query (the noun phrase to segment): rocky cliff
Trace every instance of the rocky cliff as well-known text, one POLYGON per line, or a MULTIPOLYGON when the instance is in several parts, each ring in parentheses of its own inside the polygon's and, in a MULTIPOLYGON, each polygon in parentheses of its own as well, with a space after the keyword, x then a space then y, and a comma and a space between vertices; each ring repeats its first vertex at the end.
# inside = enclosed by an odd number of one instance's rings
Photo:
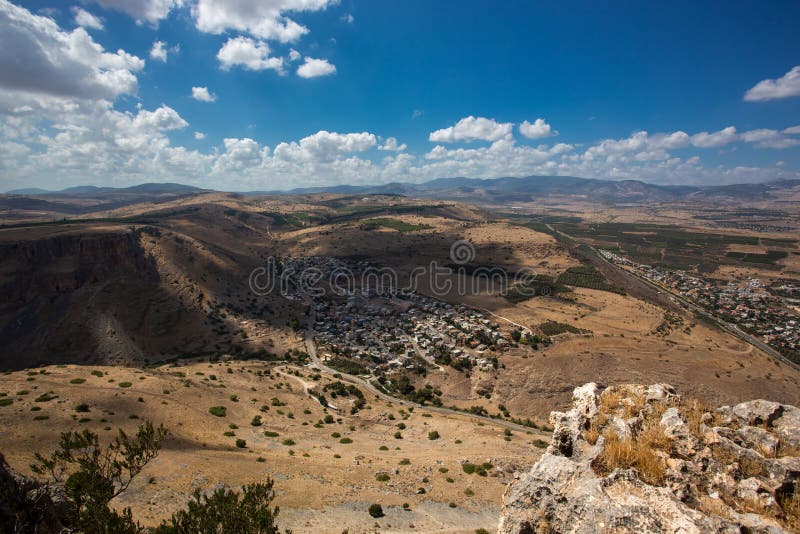
POLYGON ((505 492, 499 533, 578 532, 787 532, 800 530, 800 408, 762 400, 713 409, 696 400, 685 399, 665 384, 616 386, 603 390, 592 382, 574 390, 571 410, 550 414, 554 430, 551 444, 544 455, 528 472, 519 474, 505 492))

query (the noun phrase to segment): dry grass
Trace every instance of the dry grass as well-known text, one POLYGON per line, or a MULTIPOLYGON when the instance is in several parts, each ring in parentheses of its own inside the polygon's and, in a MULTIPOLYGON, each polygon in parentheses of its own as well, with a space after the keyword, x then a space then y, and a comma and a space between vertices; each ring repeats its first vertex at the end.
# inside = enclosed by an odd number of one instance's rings
POLYGON ((669 440, 657 426, 649 425, 631 439, 621 438, 614 430, 609 430, 604 433, 604 450, 595 462, 594 467, 603 474, 607 474, 617 468, 633 468, 637 470, 642 480, 651 485, 663 485, 666 468, 664 460, 656 451, 666 448, 669 444, 669 440))
POLYGON ((783 512, 783 518, 788 528, 793 531, 796 532, 800 531, 800 493, 796 492, 786 495, 779 499, 779 505, 783 512))

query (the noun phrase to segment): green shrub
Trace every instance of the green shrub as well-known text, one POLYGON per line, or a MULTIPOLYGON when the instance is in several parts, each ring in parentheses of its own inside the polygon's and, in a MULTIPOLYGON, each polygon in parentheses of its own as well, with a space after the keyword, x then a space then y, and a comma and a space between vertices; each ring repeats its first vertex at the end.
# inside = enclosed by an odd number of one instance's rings
POLYGON ((294 440, 290 439, 285 439, 282 441, 282 445, 287 446, 292 446, 296 444, 296 443, 294 440))
POLYGON ((86 380, 83 378, 74 378, 69 381, 70 384, 83 384, 86 380))
POLYGON ((250 425, 253 426, 257 427, 262 425, 262 417, 259 415, 257 415, 252 418, 250 425))
POLYGON ((245 440, 240 438, 241 439, 237 439, 235 443, 237 448, 245 448, 246 446, 246 442, 245 440))
POLYGON ((428 432, 428 439, 431 440, 436 440, 440 438, 440 434, 435 430, 428 432))
POLYGON ((270 431, 265 431, 263 433, 265 437, 278 437, 279 435, 279 433, 278 432, 270 431))
POLYGON ((90 406, 86 403, 81 403, 75 406, 75 411, 81 413, 85 413, 90 411, 90 406))
POLYGON ((379 482, 386 482, 390 480, 390 476, 386 473, 380 473, 376 475, 376 480, 379 482))
POLYGON ((375 503, 370 505, 368 511, 369 515, 374 518, 379 518, 384 516, 383 509, 382 511, 382 506, 379 504, 375 503))
POLYGON ((475 472, 478 467, 478 466, 472 463, 466 462, 462 464, 462 470, 467 474, 471 474, 475 473, 475 472))
POLYGON ((38 415, 33 418, 36 421, 45 420, 49 419, 49 416, 45 415, 38 415))
POLYGON ((37 402, 48 402, 56 398, 56 396, 48 394, 49 393, 44 393, 36 398, 34 401, 37 402))
POLYGON ((0 407, 7 406, 8 406, 14 403, 13 399, 7 398, 0 398, 0 407))
POLYGON ((340 444, 349 444, 353 443, 353 440, 351 438, 345 437, 343 439, 342 437, 339 441, 340 444))
POLYGON ((124 388, 129 388, 133 385, 132 384, 131 382, 120 382, 118 385, 119 387, 124 388))
POLYGON ((209 413, 215 416, 220 417, 225 417, 227 409, 223 406, 214 406, 210 408, 209 409, 209 413))
POLYGON ((404 459, 400 460, 399 465, 410 465, 411 463, 410 459, 406 458, 402 458, 404 459))
POLYGON ((104 376, 102 371, 96 370, 92 370, 91 373, 91 375, 98 377, 102 377, 104 376))
POLYGON ((235 432, 231 431, 227 431, 223 433, 223 436, 228 437, 233 437, 235 436, 235 432))

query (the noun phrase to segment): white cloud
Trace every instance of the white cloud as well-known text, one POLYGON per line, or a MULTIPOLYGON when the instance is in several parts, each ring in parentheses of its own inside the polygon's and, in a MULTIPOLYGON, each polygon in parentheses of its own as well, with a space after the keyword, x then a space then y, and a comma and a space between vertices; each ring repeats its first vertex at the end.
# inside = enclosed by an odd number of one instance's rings
POLYGON ((800 134, 800 125, 790 127, 783 130, 784 135, 785 134, 800 134))
POLYGON ((199 101, 204 102, 215 102, 217 98, 215 94, 210 92, 206 87, 192 87, 192 98, 199 101))
POLYGON ((203 140, 208 136, 204 133, 199 131, 195 131, 197 132, 194 132, 194 138, 197 140, 203 140))
POLYGON ((183 0, 92 0, 96 3, 104 7, 126 13, 138 22, 146 22, 154 25, 167 17, 172 9, 183 5, 183 0))
POLYGON ((101 19, 90 13, 84 9, 79 7, 73 7, 72 10, 75 22, 78 26, 91 29, 102 30, 104 27, 101 19))
POLYGON ((324 59, 318 59, 306 57, 303 64, 298 67, 297 71, 297 75, 303 78, 310 78, 329 75, 336 73, 336 67, 324 59))
POLYGON ((240 66, 246 69, 256 71, 271 69, 283 73, 283 58, 275 57, 270 57, 270 49, 266 42, 262 41, 257 41, 250 38, 240 36, 235 38, 229 38, 219 51, 217 57, 221 64, 222 68, 226 70, 236 66, 240 66))
POLYGON ((780 131, 769 129, 757 129, 744 132, 741 135, 742 140, 749 143, 753 143, 756 148, 784 149, 800 145, 800 139, 786 137, 784 133, 780 131))
POLYGON ((383 144, 379 146, 379 150, 386 151, 390 151, 401 152, 407 149, 407 144, 398 144, 396 137, 388 137, 383 144))
POLYGON ((198 29, 204 32, 215 34, 221 34, 231 30, 249 34, 260 39, 275 40, 285 43, 294 42, 307 33, 308 29, 285 15, 289 12, 316 11, 323 10, 339 0, 198 0, 191 8, 198 29))
POLYGON ((737 140, 736 127, 730 126, 713 133, 701 132, 691 136, 690 141, 693 146, 701 148, 716 148, 724 146, 737 140))
POLYGON ((152 112, 144 110, 140 110, 133 120, 132 126, 137 129, 152 131, 162 131, 180 129, 185 128, 188 124, 175 110, 165 105, 163 105, 152 112))
POLYGON ((297 142, 281 143, 275 147, 274 155, 276 159, 295 162, 331 161, 344 154, 359 152, 365 151, 377 145, 377 138, 374 134, 367 132, 344 134, 322 130, 297 142))
POLYGON ((519 130, 522 135, 527 138, 532 139, 546 138, 558 135, 558 131, 553 130, 550 125, 543 118, 538 118, 532 123, 526 120, 519 125, 519 130))
POLYGON ((151 59, 163 62, 167 62, 168 52, 167 45, 165 42, 156 40, 153 44, 151 49, 149 55, 151 59))
POLYGON ((458 121, 454 126, 438 130, 430 133, 429 140, 433 142, 441 142, 450 143, 460 141, 470 142, 475 140, 492 141, 511 138, 513 126, 513 123, 499 123, 494 120, 481 117, 468 116, 458 121))
POLYGON ((121 94, 135 94, 137 90, 137 79, 134 73, 144 68, 144 61, 122 50, 112 53, 105 52, 102 46, 95 42, 83 27, 79 27, 70 32, 63 31, 52 19, 36 15, 5 0, 0 0, 0 33, 3 37, 3 44, 0 48, 0 88, 16 92, 94 99, 106 98, 113 99, 121 94))
POLYGON ((800 66, 795 66, 779 79, 766 79, 759 82, 745 93, 744 101, 765 101, 790 97, 800 95, 800 66))
POLYGON ((296 61, 302 57, 300 53, 296 50, 294 49, 290 49, 288 56, 289 60, 293 62, 296 61))
POLYGON ((353 15, 348 13, 349 14, 342 15, 340 18, 341 21, 349 24, 353 24, 354 23, 354 19, 353 15))

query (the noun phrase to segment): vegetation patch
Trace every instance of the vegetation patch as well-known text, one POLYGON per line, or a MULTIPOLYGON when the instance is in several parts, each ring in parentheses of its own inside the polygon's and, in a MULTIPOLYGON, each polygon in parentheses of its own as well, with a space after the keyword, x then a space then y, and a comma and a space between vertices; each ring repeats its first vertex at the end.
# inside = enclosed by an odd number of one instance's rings
POLYGON ((363 230, 374 230, 380 228, 388 228, 402 233, 414 231, 424 230, 432 228, 431 226, 424 224, 411 224, 399 219, 391 218, 376 218, 363 221, 359 227, 363 230))

